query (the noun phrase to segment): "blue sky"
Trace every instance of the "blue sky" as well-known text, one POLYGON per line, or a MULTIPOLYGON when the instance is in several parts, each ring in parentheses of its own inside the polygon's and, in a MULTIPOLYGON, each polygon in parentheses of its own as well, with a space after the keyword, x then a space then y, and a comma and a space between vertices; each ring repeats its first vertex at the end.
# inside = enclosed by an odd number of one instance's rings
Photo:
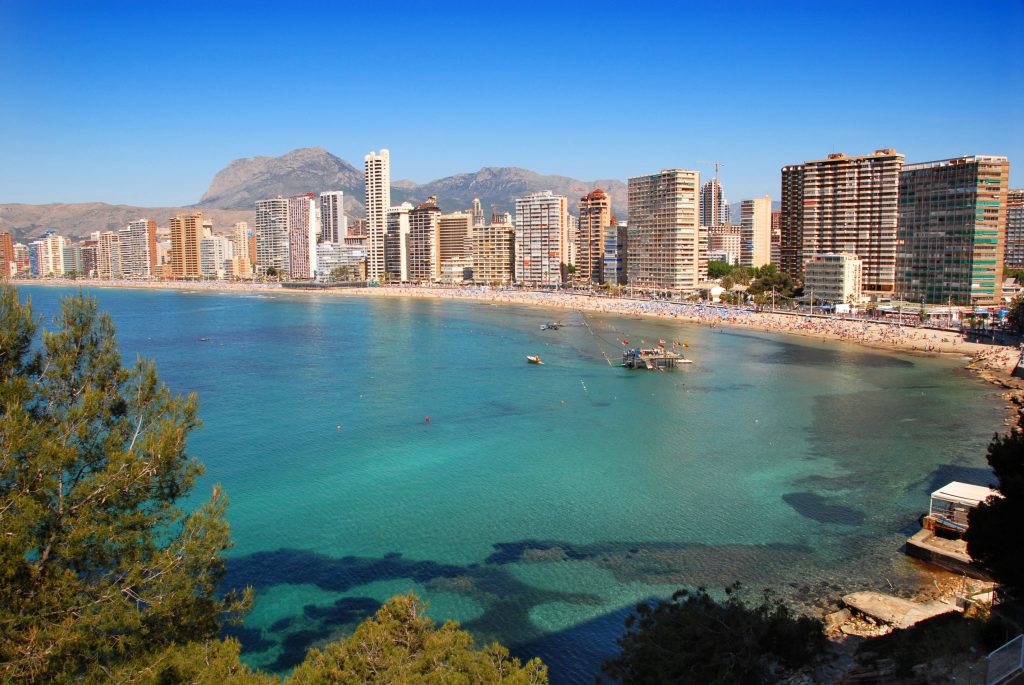
POLYGON ((721 179, 731 200, 779 192, 779 167, 839 151, 855 155, 893 146, 915 162, 973 153, 1009 155, 1014 187, 1024 181, 1024 1, 960 2, 552 2, 459 3, 429 2, 276 3, 242 2, 53 2, 0 0, 0 202, 109 202, 156 206, 196 203, 215 172, 237 157, 282 154, 297 147, 319 145, 359 166, 369 149, 391 148, 393 177, 425 181, 486 166, 517 166, 584 179, 621 178, 671 167, 710 169, 702 160, 722 159, 721 179))

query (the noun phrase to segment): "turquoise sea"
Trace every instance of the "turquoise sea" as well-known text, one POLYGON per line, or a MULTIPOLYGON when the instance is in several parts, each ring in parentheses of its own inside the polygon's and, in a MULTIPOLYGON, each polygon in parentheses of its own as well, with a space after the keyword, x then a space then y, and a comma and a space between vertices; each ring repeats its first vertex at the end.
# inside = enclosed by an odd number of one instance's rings
MULTIPOLYGON (((257 602, 239 635, 249 663, 283 673, 300 661, 307 649, 351 629, 390 595, 412 589, 428 600, 434 618, 458 620, 481 640, 498 639, 519 655, 543 657, 555 683, 592 682, 601 659, 613 653, 624 615, 636 602, 700 584, 716 590, 736 580, 814 605, 852 589, 906 588, 922 581, 922 571, 899 548, 927 503, 927 493, 954 478, 988 482, 984 446, 1003 421, 997 392, 961 371, 962 361, 880 353, 855 346, 655 321, 476 303, 416 299, 92 289, 116 323, 125 359, 152 356, 164 381, 178 392, 198 391, 204 425, 190 440, 190 449, 208 468, 193 499, 205 499, 216 482, 228 492, 233 536, 228 583, 255 587, 257 602), (631 372, 605 362, 618 356, 621 338, 684 340, 695 363, 675 373, 631 372), (540 331, 540 324, 555 319, 568 325, 556 331, 540 331), (544 366, 527 365, 527 354, 540 354, 544 366)), ((52 316, 65 289, 23 286, 39 313, 52 316)))

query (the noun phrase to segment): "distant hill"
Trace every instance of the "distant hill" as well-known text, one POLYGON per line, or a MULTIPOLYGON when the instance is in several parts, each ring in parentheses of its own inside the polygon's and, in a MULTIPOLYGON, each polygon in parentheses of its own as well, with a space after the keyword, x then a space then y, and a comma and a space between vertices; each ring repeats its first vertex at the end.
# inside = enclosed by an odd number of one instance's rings
MULTIPOLYGON (((233 161, 215 176, 198 206, 237 209, 250 208, 259 199, 326 190, 343 190, 346 196, 346 209, 354 215, 363 215, 364 175, 361 169, 321 148, 302 148, 274 158, 262 156, 233 161)), ((476 172, 459 174, 422 184, 406 180, 395 180, 392 185, 392 203, 419 202, 433 195, 445 212, 471 208, 473 198, 478 197, 487 212, 493 203, 499 211, 513 211, 515 197, 547 189, 567 196, 574 212, 579 198, 597 187, 603 188, 612 197, 613 212, 625 217, 626 184, 618 180, 582 181, 558 175, 545 176, 525 169, 510 167, 486 167, 476 172)))
POLYGON ((278 157, 260 156, 235 160, 215 175, 208 189, 199 202, 199 206, 224 209, 253 209, 257 200, 282 196, 292 196, 310 192, 341 190, 346 194, 346 210, 361 212, 364 189, 364 174, 349 163, 320 148, 300 148, 278 157))
MULTIPOLYGON (((195 211, 195 207, 175 207, 149 208, 125 205, 113 205, 98 202, 92 203, 31 205, 27 204, 0 204, 0 231, 13 233, 16 242, 34 238, 49 229, 56 229, 61 235, 74 239, 87 238, 93 231, 118 230, 126 226, 129 221, 146 218, 155 220, 160 228, 167 228, 170 218, 181 212, 195 211)), ((239 221, 254 221, 255 209, 241 210, 227 210, 202 208, 204 215, 213 219, 215 227, 219 230, 225 229, 239 221)))
MULTIPOLYGON (((361 169, 321 148, 299 148, 278 157, 257 156, 233 161, 214 176, 207 191, 196 206, 151 208, 100 203, 30 205, 26 204, 0 204, 0 231, 12 232, 17 240, 28 240, 51 228, 70 238, 80 239, 95 231, 120 229, 133 219, 148 218, 156 220, 159 228, 167 228, 169 218, 180 212, 199 209, 214 220, 215 230, 222 231, 238 221, 254 221, 256 200, 326 190, 342 190, 345 194, 345 207, 351 216, 364 216, 364 175, 361 169)), ((623 181, 612 179, 585 181, 557 175, 544 175, 516 167, 487 167, 475 172, 459 174, 422 184, 398 179, 392 184, 392 203, 419 202, 436 195, 440 207, 446 212, 470 209, 474 197, 479 197, 488 216, 493 204, 499 212, 514 211, 515 198, 529 193, 547 190, 568 196, 570 211, 577 212, 579 198, 600 186, 612 197, 612 212, 621 219, 626 219, 627 187, 623 181)))

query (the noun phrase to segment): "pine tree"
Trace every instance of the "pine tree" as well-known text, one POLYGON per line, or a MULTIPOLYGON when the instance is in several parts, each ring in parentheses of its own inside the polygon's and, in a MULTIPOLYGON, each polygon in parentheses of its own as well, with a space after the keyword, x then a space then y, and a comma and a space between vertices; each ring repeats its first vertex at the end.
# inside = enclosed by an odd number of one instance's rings
POLYGON ((215 588, 225 569, 222 554, 230 545, 223 494, 215 487, 211 499, 192 514, 176 504, 191 491, 203 468, 185 452, 188 433, 198 426, 196 397, 176 397, 159 381, 152 362, 141 359, 123 368, 110 316, 98 313, 95 299, 81 294, 63 299, 54 331, 43 331, 37 341, 38 324, 29 303, 22 304, 12 286, 0 286, 0 677, 7 681, 59 683, 74 680, 101 680, 114 668, 179 643, 215 638, 223 622, 238 617, 248 604, 249 593, 218 595, 215 588))

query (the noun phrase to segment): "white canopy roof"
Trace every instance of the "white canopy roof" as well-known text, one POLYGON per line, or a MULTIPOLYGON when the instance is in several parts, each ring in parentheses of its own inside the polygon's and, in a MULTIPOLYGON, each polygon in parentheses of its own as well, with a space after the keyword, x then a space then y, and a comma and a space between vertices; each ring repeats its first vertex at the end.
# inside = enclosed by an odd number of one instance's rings
POLYGON ((954 481, 932 493, 932 498, 958 503, 974 507, 984 501, 990 496, 1002 497, 1001 493, 990 487, 958 482, 954 481))

